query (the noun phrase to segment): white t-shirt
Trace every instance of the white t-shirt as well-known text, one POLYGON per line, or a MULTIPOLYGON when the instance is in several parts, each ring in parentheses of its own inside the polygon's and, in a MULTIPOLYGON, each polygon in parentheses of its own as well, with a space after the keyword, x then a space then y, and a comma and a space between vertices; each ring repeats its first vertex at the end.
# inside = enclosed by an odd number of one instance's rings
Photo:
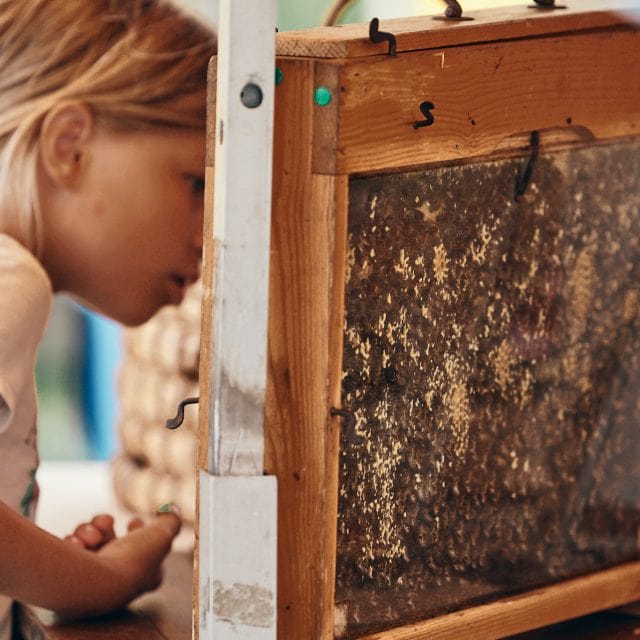
MULTIPOLYGON (((38 465, 36 438, 37 404, 34 373, 37 349, 42 337, 51 309, 53 293, 49 278, 36 258, 18 242, 4 234, 0 234, 0 499, 19 513, 33 519, 38 491, 35 475, 38 465)), ((9 640, 11 633, 11 599, 0 595, 0 640, 9 640)))

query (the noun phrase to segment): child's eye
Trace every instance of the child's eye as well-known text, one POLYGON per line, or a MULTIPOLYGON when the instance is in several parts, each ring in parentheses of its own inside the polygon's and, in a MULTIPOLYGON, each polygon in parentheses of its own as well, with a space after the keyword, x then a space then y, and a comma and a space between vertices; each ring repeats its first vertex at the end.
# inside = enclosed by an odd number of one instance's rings
POLYGON ((193 193, 197 195, 201 195, 204 193, 205 183, 204 177, 200 176, 189 176, 188 179, 193 193))

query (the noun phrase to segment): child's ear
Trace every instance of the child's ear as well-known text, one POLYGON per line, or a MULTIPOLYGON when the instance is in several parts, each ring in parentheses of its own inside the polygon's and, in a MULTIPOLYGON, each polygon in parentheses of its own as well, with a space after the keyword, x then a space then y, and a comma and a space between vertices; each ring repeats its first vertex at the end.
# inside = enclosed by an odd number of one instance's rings
POLYGON ((77 184, 88 150, 88 144, 93 134, 95 122, 93 113, 86 103, 79 101, 70 101, 59 104, 47 113, 42 125, 40 135, 40 153, 42 165, 49 178, 58 186, 70 188, 77 184))

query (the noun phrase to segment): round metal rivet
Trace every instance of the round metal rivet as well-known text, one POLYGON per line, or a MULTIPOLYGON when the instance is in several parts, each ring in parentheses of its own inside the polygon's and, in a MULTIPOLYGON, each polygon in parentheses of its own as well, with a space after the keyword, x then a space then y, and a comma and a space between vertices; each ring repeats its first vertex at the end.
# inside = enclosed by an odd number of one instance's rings
POLYGON ((242 104, 248 108, 257 108, 263 102, 263 94, 261 89, 258 85, 251 83, 247 83, 242 90, 240 96, 242 104))

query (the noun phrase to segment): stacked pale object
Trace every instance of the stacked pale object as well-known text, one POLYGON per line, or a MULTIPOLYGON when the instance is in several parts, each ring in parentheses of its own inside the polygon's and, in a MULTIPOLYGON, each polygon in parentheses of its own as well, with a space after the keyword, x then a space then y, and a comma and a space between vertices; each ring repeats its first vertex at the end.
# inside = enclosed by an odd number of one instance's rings
POLYGON ((166 307, 145 325, 124 331, 124 357, 119 377, 120 410, 118 424, 120 451, 113 464, 114 490, 119 501, 128 509, 141 515, 150 515, 164 502, 173 501, 180 507, 185 522, 193 523, 195 512, 195 472, 198 414, 198 405, 187 405, 181 427, 172 431, 165 428, 166 420, 175 416, 179 403, 186 398, 198 396, 198 370, 200 346, 201 286, 199 281, 189 289, 183 303, 177 307, 166 307))

